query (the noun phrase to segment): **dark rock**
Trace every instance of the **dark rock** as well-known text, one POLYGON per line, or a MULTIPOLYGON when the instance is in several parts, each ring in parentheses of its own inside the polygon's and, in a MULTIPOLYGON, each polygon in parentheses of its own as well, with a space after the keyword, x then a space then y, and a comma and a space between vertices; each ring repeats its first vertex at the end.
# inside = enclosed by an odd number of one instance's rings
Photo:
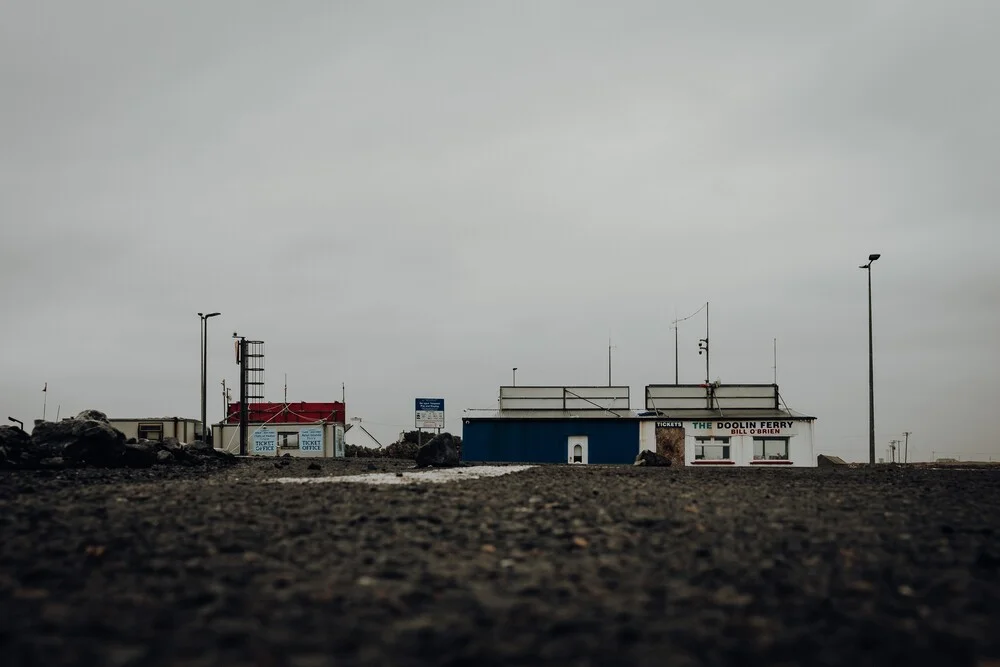
POLYGON ((50 458, 41 459, 38 463, 38 467, 46 469, 63 469, 68 467, 66 461, 61 457, 52 457, 50 458))
POLYGON ((308 469, 311 470, 320 470, 321 468, 320 464, 316 463, 317 462, 313 462, 308 465, 308 469))
POLYGON ((634 463, 635 466, 644 466, 667 467, 671 466, 671 460, 652 451, 645 450, 639 452, 634 463))
POLYGON ((30 447, 30 436, 18 427, 4 425, 0 427, 0 468, 9 467, 20 467, 22 455, 30 447))
POLYGON ((817 458, 817 467, 823 467, 842 466, 847 464, 841 457, 826 455, 819 455, 817 458))
POLYGON ((123 457, 125 466, 131 468, 147 468, 151 467, 156 463, 158 453, 153 446, 146 444, 132 444, 126 443, 123 457))
POLYGON ((97 421, 111 425, 106 414, 97 410, 89 409, 81 412, 76 416, 76 420, 91 421, 97 421))
MULTIPOLYGON (((125 435, 104 421, 74 418, 70 418, 57 422, 43 422, 33 429, 30 446, 39 459, 62 457, 72 464, 108 467, 119 467, 124 464, 125 442, 125 435)), ((91 414, 97 411, 86 411, 80 414, 91 414)))
POLYGON ((129 438, 126 440, 126 444, 137 444, 138 440, 137 439, 133 437, 134 438, 129 438))
POLYGON ((430 466, 441 467, 454 467, 460 464, 460 454, 452 435, 446 432, 436 436, 418 449, 416 456, 416 467, 421 468, 430 466))
POLYGON ((174 455, 166 449, 161 449, 158 451, 156 451, 156 462, 159 464, 166 464, 173 463, 175 459, 174 455))

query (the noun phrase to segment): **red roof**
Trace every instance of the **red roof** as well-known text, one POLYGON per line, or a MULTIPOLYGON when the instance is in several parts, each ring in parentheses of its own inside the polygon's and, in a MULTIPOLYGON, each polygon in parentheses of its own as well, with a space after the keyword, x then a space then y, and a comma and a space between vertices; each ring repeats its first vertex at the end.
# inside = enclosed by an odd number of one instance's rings
MULTIPOLYGON (((308 402, 286 403, 261 402, 248 404, 248 422, 253 423, 311 423, 322 421, 345 423, 345 404, 341 402, 308 402)), ((240 402, 229 403, 227 423, 239 423, 240 411, 240 402)))

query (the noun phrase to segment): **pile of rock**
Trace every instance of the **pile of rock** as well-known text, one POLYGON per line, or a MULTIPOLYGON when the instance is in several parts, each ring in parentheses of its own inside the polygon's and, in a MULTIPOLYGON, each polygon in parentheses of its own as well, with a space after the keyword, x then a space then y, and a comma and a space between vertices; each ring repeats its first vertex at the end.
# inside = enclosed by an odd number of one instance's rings
POLYGON ((461 464, 461 454, 453 436, 446 432, 437 435, 420 447, 416 454, 416 467, 420 468, 427 467, 455 467, 461 464))
POLYGON ((639 452, 633 465, 637 466, 670 467, 673 461, 653 451, 644 450, 639 452))
POLYGON ((201 442, 185 445, 172 438, 161 441, 127 440, 124 434, 113 427, 103 412, 88 409, 75 417, 56 422, 41 422, 36 424, 30 436, 18 427, 0 426, 0 468, 27 469, 44 468, 55 469, 76 467, 147 468, 157 464, 199 465, 208 463, 234 461, 235 457, 201 442))

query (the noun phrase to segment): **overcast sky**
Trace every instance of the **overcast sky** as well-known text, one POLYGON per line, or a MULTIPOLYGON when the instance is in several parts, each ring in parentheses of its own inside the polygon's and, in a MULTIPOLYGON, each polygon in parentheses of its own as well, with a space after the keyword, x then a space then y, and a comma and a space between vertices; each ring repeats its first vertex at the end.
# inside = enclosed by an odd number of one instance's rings
MULTIPOLYGON (((49 419, 94 407, 115 416, 200 416, 199 311, 222 311, 209 327, 209 417, 222 417, 221 380, 237 384, 232 332, 266 341, 266 398, 281 401, 286 372, 289 400, 338 400, 346 382, 348 410, 384 441, 412 426, 414 397, 445 397, 450 431, 461 432, 462 409, 490 408, 516 365, 518 384, 606 384, 609 334, 613 343, 613 382, 631 386, 633 407, 642 407, 644 385, 674 382, 673 321, 710 302, 712 378, 728 383, 770 383, 776 337, 778 382, 789 407, 818 417, 816 450, 867 461, 867 282, 860 265, 872 251, 883 255, 873 269, 878 451, 908 429, 914 454, 1000 455, 993 415, 1000 395, 1000 135, 999 2, 975 1, 570 2, 88 1, 7 0, 0 4, 0 303, 3 309, 0 394, 3 417, 41 418, 46 381, 49 419)), ((700 314, 678 328, 681 383, 705 379, 697 344, 706 323, 700 314)))

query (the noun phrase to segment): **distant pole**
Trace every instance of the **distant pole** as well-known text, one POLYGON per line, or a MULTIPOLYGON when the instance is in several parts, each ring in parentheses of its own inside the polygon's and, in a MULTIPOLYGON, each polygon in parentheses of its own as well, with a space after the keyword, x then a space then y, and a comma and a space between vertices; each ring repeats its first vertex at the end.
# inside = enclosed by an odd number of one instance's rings
POLYGON ((679 352, 678 331, 678 327, 675 321, 673 328, 675 333, 675 385, 679 385, 679 352))
POLYGON ((610 337, 609 336, 608 357, 608 386, 611 387, 612 385, 612 346, 610 337))
POLYGON ((908 431, 904 433, 904 463, 909 463, 908 456, 908 437, 912 433, 908 431))
POLYGON ((342 401, 345 405, 346 407, 346 383, 342 382, 342 401))
POLYGON ((706 362, 706 385, 711 383, 710 375, 709 330, 710 332, 709 321, 709 304, 707 301, 705 305, 706 315, 706 334, 705 338, 699 340, 699 355, 704 354, 706 362))
POLYGON ((284 376, 284 402, 287 407, 287 387, 288 389, 287 380, 287 373, 285 373, 284 376))
POLYGON ((776 342, 776 338, 774 338, 773 343, 773 371, 774 373, 773 377, 773 381, 774 385, 777 385, 777 361, 776 342))
POLYGON ((228 409, 227 392, 226 381, 224 378, 221 383, 222 389, 222 395, 224 408, 224 412, 222 422, 225 422, 228 416, 228 409))
POLYGON ((512 386, 516 387, 516 377, 517 367, 513 367, 512 370, 512 386))
POLYGON ((880 254, 874 253, 869 255, 869 259, 868 263, 859 267, 868 271, 868 278, 869 352, 869 434, 870 456, 870 464, 875 465, 875 459, 874 387, 873 354, 873 329, 872 306, 871 267, 872 263, 880 258, 880 254))
POLYGON ((43 389, 43 413, 42 420, 45 421, 46 412, 47 406, 47 382, 45 382, 43 389))

